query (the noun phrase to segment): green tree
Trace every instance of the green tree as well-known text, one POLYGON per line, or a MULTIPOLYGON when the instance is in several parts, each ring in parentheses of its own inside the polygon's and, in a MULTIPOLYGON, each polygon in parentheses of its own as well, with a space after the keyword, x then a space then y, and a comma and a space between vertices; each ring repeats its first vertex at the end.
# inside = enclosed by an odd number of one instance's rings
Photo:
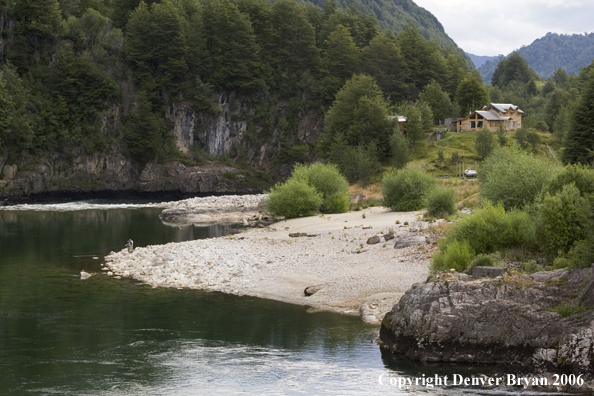
POLYGON ((409 86, 409 98, 413 98, 417 97, 425 85, 434 80, 441 84, 447 83, 447 73, 448 69, 445 59, 442 55, 438 44, 424 39, 415 28, 409 25, 403 31, 398 34, 397 39, 402 54, 407 63, 408 68, 409 86))
POLYGON ((563 144, 563 150, 562 159, 564 163, 572 163, 593 164, 594 158, 594 69, 589 74, 587 82, 575 107, 573 113, 573 119, 570 127, 565 136, 563 144))
POLYGON ((14 51, 13 58, 15 65, 20 70, 24 71, 29 69, 33 63, 37 63, 43 58, 47 58, 54 39, 59 30, 61 22, 61 15, 58 0, 47 0, 43 1, 33 0, 20 0, 15 2, 12 14, 15 20, 15 41, 12 47, 14 51))
POLYGON ((491 80, 493 85, 497 86, 502 89, 507 87, 511 82, 515 81, 523 85, 529 82, 533 78, 537 77, 535 72, 530 67, 525 59, 516 51, 511 54, 506 58, 501 60, 497 66, 494 72, 491 80))
POLYGON ((141 91, 138 96, 137 102, 130 115, 130 118, 125 125, 124 132, 124 140, 132 158, 143 167, 148 161, 155 159, 163 143, 163 135, 165 128, 164 121, 154 111, 146 93, 147 92, 141 91))
POLYGON ((366 145, 373 141, 382 149, 381 158, 387 157, 389 145, 388 141, 394 130, 394 122, 389 118, 390 114, 388 105, 383 98, 382 92, 373 78, 366 75, 356 75, 349 79, 337 94, 336 98, 326 114, 324 124, 324 131, 319 142, 321 150, 327 154, 335 136, 339 133, 343 134, 347 144, 351 146, 366 145))
POLYGON ((426 142, 425 141, 426 137, 424 129, 423 114, 418 106, 405 105, 399 108, 399 113, 403 114, 406 118, 405 128, 404 129, 406 138, 410 149, 409 153, 414 153, 418 154, 424 150, 426 146, 426 142))
POLYGON ((458 87, 456 93, 456 100, 462 111, 461 116, 465 116, 469 114, 473 111, 481 108, 488 104, 488 97, 487 92, 482 83, 476 76, 469 76, 462 81, 458 87))
POLYGON ((319 63, 319 51, 316 46, 314 27, 309 22, 303 6, 293 1, 287 0, 279 0, 272 5, 272 20, 273 34, 270 41, 272 56, 272 66, 279 91, 288 96, 293 90, 305 72, 316 68, 319 63))
POLYGON ((407 85, 405 81, 408 73, 406 63, 402 55, 395 38, 390 32, 384 32, 374 37, 370 42, 368 46, 363 49, 363 68, 366 73, 374 77, 384 93, 388 97, 394 102, 398 102, 404 100, 407 94, 407 85))
POLYGON ((430 107, 432 111, 434 124, 439 124, 440 121, 451 116, 453 112, 453 106, 448 94, 442 90, 440 83, 433 81, 423 88, 423 90, 419 96, 420 101, 427 103, 430 107))
POLYGON ((239 88, 254 89, 263 84, 259 79, 259 73, 261 65, 259 58, 259 49, 253 29, 248 16, 240 12, 237 6, 225 0, 209 0, 203 6, 203 22, 205 34, 207 57, 208 61, 205 68, 205 81, 217 89, 235 89, 239 88))
POLYGON ((6 147, 18 150, 24 150, 30 148, 33 137, 33 131, 31 123, 31 115, 28 110, 30 92, 24 85, 13 67, 7 65, 1 70, 0 77, 0 147, 6 147))
POLYGON ((361 51, 356 45, 347 28, 342 25, 338 25, 334 31, 330 34, 324 43, 323 62, 326 70, 332 77, 338 77, 341 81, 345 81, 360 70, 361 56, 361 51))
POLYGON ((154 3, 150 7, 143 3, 131 14, 126 29, 126 39, 124 43, 124 53, 137 83, 150 92, 160 90, 166 103, 181 92, 183 84, 186 80, 188 70, 187 59, 189 55, 188 38, 188 25, 181 12, 174 4, 172 0, 166 0, 162 3, 154 3))
POLYGON ((442 87, 450 94, 450 99, 453 99, 458 86, 459 86, 463 79, 467 77, 468 73, 468 66, 467 61, 456 49, 451 49, 446 59, 448 70, 449 80, 447 84, 442 87))
POLYGON ((408 162, 409 157, 408 152, 408 144, 400 128, 397 128, 390 140, 391 160, 392 166, 396 169, 401 169, 405 167, 408 162))
POLYGON ((494 140, 493 133, 489 130, 483 127, 477 134, 475 141, 475 145, 477 154, 482 161, 490 154, 494 147, 494 140))

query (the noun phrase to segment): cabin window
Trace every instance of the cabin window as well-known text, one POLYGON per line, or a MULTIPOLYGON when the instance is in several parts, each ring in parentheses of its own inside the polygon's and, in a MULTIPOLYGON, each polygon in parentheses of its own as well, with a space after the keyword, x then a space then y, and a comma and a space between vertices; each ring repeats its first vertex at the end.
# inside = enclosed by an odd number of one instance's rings
POLYGON ((513 128, 517 128, 518 126, 518 122, 517 121, 513 121, 513 128))
POLYGON ((483 121, 478 121, 478 128, 482 128, 483 126, 483 121))
POLYGON ((474 129, 475 127, 476 129, 476 122, 474 121, 470 121, 470 128, 474 129))

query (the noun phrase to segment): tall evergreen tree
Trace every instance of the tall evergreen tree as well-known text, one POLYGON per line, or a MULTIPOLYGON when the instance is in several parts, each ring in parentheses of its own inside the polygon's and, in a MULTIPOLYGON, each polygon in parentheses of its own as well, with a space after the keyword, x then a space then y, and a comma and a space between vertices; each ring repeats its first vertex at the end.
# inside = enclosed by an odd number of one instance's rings
POLYGON ((363 70, 376 79, 378 84, 386 96, 390 98, 393 102, 399 102, 407 98, 407 85, 405 81, 407 77, 407 66, 393 34, 388 32, 383 32, 372 39, 368 46, 363 49, 363 70))
POLYGON ((459 115, 464 116, 475 110, 479 109, 488 104, 488 95, 486 90, 480 80, 480 76, 469 76, 461 82, 456 92, 456 101, 460 107, 462 113, 459 115))
POLYGON ((591 70, 586 85, 582 91, 580 98, 574 109, 572 126, 567 132, 564 139, 562 159, 564 163, 575 163, 590 164, 594 165, 594 70, 591 70))
POLYGON ((449 95, 444 91, 442 89, 439 83, 433 81, 425 86, 419 97, 420 101, 427 103, 430 107, 432 111, 434 124, 438 124, 439 121, 452 116, 453 108, 449 95))
POLYGON ((183 83, 186 79, 188 70, 187 60, 189 56, 188 35, 188 25, 181 12, 171 0, 166 0, 161 3, 154 3, 150 7, 143 3, 133 12, 126 27, 126 40, 124 46, 124 52, 138 84, 145 88, 149 94, 159 89, 165 102, 170 102, 181 92, 183 83))
POLYGON ((355 43, 347 28, 342 25, 338 25, 334 31, 329 35, 324 44, 323 59, 324 66, 327 72, 331 75, 345 81, 350 78, 353 74, 358 72, 360 68, 361 58, 361 52, 355 43))
POLYGON ((415 28, 408 26, 405 30, 398 34, 397 39, 402 54, 407 63, 409 76, 409 98, 416 98, 426 84, 433 80, 443 85, 447 80, 448 69, 445 59, 440 51, 439 45, 435 42, 427 41, 421 36, 415 28))
POLYGON ((346 83, 336 95, 336 99, 326 114, 324 125, 324 131, 319 142, 320 147, 323 152, 327 152, 337 134, 343 134, 347 143, 352 146, 365 145, 375 141, 385 157, 389 151, 389 139, 394 130, 394 123, 390 118, 389 108, 378 85, 371 76, 363 75, 355 75, 346 83))
POLYGON ((203 20, 208 60, 205 74, 207 82, 217 89, 235 89, 240 88, 251 89, 263 85, 260 79, 260 70, 259 49, 251 22, 246 14, 242 14, 235 5, 226 0, 209 0, 203 6, 203 20))
POLYGON ((493 85, 497 86, 502 89, 506 87, 511 83, 515 81, 523 85, 529 82, 531 78, 537 78, 536 74, 530 67, 525 59, 516 51, 506 58, 501 60, 494 71, 491 81, 493 85))

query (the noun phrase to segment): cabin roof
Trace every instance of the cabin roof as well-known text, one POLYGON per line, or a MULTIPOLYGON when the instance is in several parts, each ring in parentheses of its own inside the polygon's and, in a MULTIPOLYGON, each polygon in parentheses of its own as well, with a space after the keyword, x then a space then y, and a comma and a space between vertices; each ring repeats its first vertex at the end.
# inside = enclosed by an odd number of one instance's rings
POLYGON ((476 113, 480 115, 486 119, 492 121, 503 121, 508 120, 511 118, 509 117, 502 117, 490 111, 476 111, 476 113))
MULTIPOLYGON (((511 104, 492 103, 489 105, 503 113, 507 112, 510 108, 514 111, 516 111, 521 114, 525 113, 518 106, 511 104)), ((487 107, 488 106, 484 107, 487 108, 487 107)))

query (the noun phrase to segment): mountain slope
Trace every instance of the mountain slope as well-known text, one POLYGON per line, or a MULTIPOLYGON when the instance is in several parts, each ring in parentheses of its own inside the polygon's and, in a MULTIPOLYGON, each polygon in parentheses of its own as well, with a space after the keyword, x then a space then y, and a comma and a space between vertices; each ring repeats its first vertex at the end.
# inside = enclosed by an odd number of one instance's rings
MULTIPOLYGON (((524 46, 518 50, 521 56, 526 59, 529 64, 541 77, 546 78, 550 77, 558 67, 563 67, 568 74, 577 73, 582 66, 589 65, 594 58, 594 33, 586 34, 561 35, 554 33, 548 33, 545 36, 536 40, 528 46, 524 46)), ((502 57, 499 57, 486 62, 478 69, 486 82, 490 81, 494 70, 502 57)))
MULTIPOLYGON (((459 50, 472 65, 470 59, 446 33, 442 25, 439 21, 432 13, 416 4, 411 0, 337 0, 337 4, 342 8, 347 8, 352 5, 363 13, 373 16, 378 19, 380 27, 384 29, 388 29, 398 33, 404 30, 406 26, 410 24, 414 25, 423 37, 437 41, 443 49, 452 46, 459 50)), ((302 0, 323 7, 327 0, 302 0)))

